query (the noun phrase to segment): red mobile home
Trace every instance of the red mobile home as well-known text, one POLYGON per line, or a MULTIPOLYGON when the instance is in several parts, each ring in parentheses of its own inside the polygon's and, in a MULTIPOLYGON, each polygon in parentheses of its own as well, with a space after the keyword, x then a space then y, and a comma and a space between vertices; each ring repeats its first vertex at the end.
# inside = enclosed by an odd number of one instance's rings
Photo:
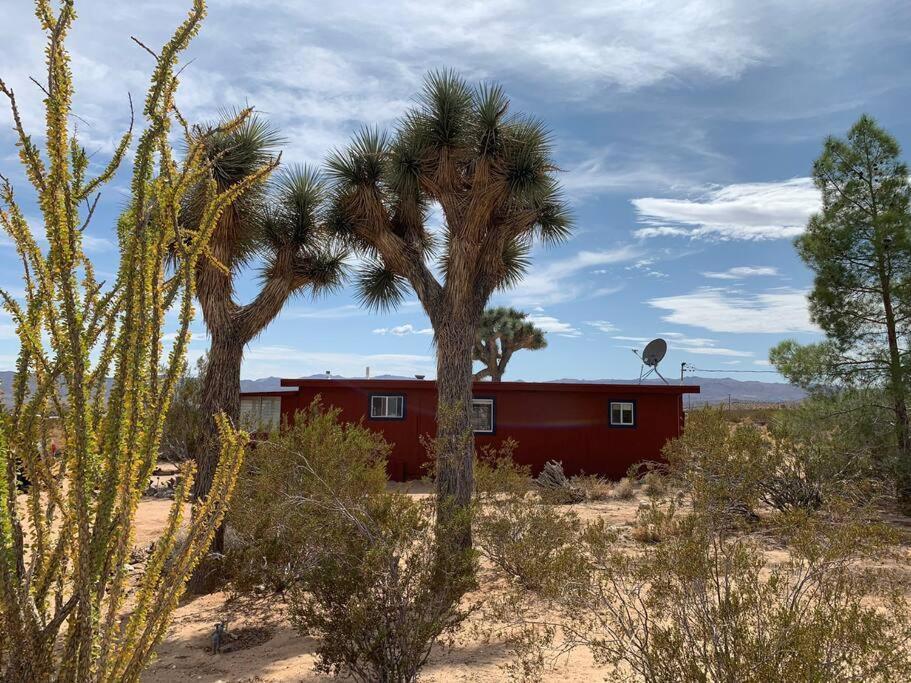
MULTIPOLYGON (((697 386, 663 385, 499 382, 475 382, 472 414, 477 446, 495 445, 510 437, 518 443, 515 460, 538 471, 548 459, 561 460, 568 475, 582 472, 620 478, 634 462, 660 459, 663 444, 680 434, 683 426, 683 394, 700 392, 697 386)), ((282 379, 283 391, 242 393, 242 412, 248 420, 276 425, 279 418, 291 420, 296 411, 306 408, 318 394, 325 405, 340 407, 342 420, 361 422, 381 432, 393 446, 389 461, 390 476, 398 481, 420 476, 426 457, 419 437, 435 434, 436 384, 432 381, 417 380, 341 379, 282 379)))

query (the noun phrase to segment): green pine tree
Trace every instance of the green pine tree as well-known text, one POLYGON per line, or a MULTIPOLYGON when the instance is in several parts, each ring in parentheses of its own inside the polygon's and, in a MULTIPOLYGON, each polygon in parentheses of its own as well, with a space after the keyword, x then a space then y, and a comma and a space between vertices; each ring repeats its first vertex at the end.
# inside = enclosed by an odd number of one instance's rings
POLYGON ((810 219, 806 232, 795 241, 799 254, 815 274, 814 287, 809 297, 811 317, 826 333, 826 342, 804 348, 789 340, 772 349, 770 360, 787 378, 805 386, 842 384, 848 386, 883 386, 894 418, 898 456, 897 489, 903 504, 911 508, 911 434, 908 418, 909 355, 911 348, 911 219, 907 165, 901 161, 899 144, 869 116, 861 116, 844 139, 829 137, 813 168, 814 181, 822 194, 822 210, 810 219))

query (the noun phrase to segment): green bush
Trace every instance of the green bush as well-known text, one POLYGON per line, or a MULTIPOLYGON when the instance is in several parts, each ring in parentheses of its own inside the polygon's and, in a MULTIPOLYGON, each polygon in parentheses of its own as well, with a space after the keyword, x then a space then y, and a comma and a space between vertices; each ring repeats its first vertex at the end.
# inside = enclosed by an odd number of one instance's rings
MULTIPOLYGON (((770 425, 770 433, 780 443, 786 444, 784 457, 779 456, 779 467, 792 481, 796 479, 803 483, 803 488, 815 490, 823 501, 834 497, 851 499, 858 503, 882 500, 889 492, 887 483, 895 479, 896 457, 894 442, 894 414, 890 409, 882 407, 885 400, 878 391, 864 390, 814 396, 786 411, 781 411, 770 425)), ((793 485, 800 494, 801 483, 793 485)))
POLYGON ((657 543, 665 540, 676 533, 679 527, 679 520, 677 515, 678 507, 677 501, 673 499, 661 501, 652 497, 647 504, 642 504, 637 512, 636 521, 631 531, 631 537, 635 540, 642 543, 657 543))
POLYGON ((338 504, 327 498, 329 490, 344 505, 364 505, 371 496, 382 495, 386 486, 386 458, 390 448, 380 435, 359 424, 339 422, 337 408, 323 408, 318 397, 306 410, 298 412, 288 428, 255 446, 246 460, 228 516, 227 566, 236 589, 245 590, 261 587, 282 592, 298 581, 321 552, 324 536, 337 526, 331 512, 338 504))
POLYGON ((769 471, 769 441, 759 427, 748 422, 731 426, 725 419, 721 410, 706 408, 688 413, 686 427, 682 436, 668 443, 663 450, 673 475, 680 480, 686 493, 690 496, 694 507, 722 525, 754 517, 753 509, 761 502, 759 483, 769 471))
POLYGON ((483 447, 477 457, 475 465, 475 490, 477 500, 481 502, 493 502, 503 496, 524 495, 531 487, 531 470, 529 466, 517 464, 512 457, 518 445, 515 440, 508 438, 497 447, 489 445, 483 447))
POLYGON ((860 569, 860 561, 878 557, 889 537, 880 529, 867 524, 827 525, 803 513, 791 517, 786 531, 791 550, 791 559, 778 566, 767 567, 760 547, 749 537, 728 537, 696 515, 685 520, 673 536, 632 556, 618 549, 602 527, 590 527, 583 536, 588 562, 585 580, 569 581, 563 604, 567 615, 573 618, 568 638, 589 647, 598 661, 610 666, 616 675, 632 672, 631 679, 659 683, 685 681, 905 681, 911 672, 907 643, 911 625, 907 601, 899 588, 860 569))
POLYGON ((317 670, 362 681, 413 681, 435 643, 456 628, 464 616, 457 599, 473 584, 473 553, 450 550, 444 556, 462 560, 443 567, 435 561, 434 520, 436 511, 431 501, 419 502, 405 494, 386 491, 386 457, 390 448, 381 436, 360 424, 340 423, 338 409, 324 409, 317 398, 306 411, 299 412, 288 429, 259 444, 251 453, 230 516, 232 542, 226 564, 233 568, 235 589, 248 590, 263 586, 286 593, 293 625, 303 634, 319 637, 317 670))
POLYGON ((706 409, 690 412, 684 434, 666 446, 665 451, 674 476, 682 482, 695 507, 721 523, 756 518, 755 509, 762 503, 781 512, 800 509, 814 511, 848 500, 860 505, 870 506, 882 499, 884 478, 878 474, 875 453, 880 452, 868 429, 857 428, 872 441, 856 437, 852 424, 865 419, 859 414, 840 423, 832 412, 838 404, 852 412, 842 399, 812 399, 807 405, 782 411, 767 431, 749 422, 733 425, 727 423, 719 409, 706 409))
POLYGON ((203 430, 204 419, 201 410, 201 378, 205 369, 205 357, 197 362, 195 375, 185 371, 178 383, 163 426, 160 448, 160 458, 172 462, 181 462, 195 459, 203 430))
MULTIPOLYGON (((456 629, 467 614, 459 606, 458 598, 472 586, 474 571, 455 566, 442 567, 432 559, 436 549, 433 531, 434 507, 431 501, 418 502, 403 494, 392 492, 367 496, 358 506, 336 500, 335 508, 326 512, 335 527, 325 531, 319 552, 289 593, 292 622, 302 634, 319 636, 317 670, 366 682, 382 681, 406 683, 415 680, 435 644, 456 629)), ((464 562, 473 564, 471 553, 463 553, 464 562)), ((445 556, 453 558, 456 551, 448 551, 445 556)))
POLYGON ((570 511, 561 511, 529 495, 511 497, 494 506, 484 506, 477 510, 475 516, 475 542, 480 553, 498 569, 525 589, 541 593, 550 593, 565 574, 574 567, 578 559, 575 549, 580 523, 578 516, 570 511))

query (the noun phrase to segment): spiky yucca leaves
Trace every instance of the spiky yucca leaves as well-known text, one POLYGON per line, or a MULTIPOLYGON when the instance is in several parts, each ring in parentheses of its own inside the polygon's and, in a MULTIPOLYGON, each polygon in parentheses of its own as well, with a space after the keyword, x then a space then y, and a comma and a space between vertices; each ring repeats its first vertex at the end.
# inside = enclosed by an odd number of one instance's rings
POLYGON ((507 365, 515 352, 522 349, 537 350, 545 348, 547 344, 544 331, 537 327, 527 319, 527 314, 510 307, 499 307, 485 310, 480 323, 476 340, 473 350, 473 360, 483 363, 485 367, 474 374, 474 379, 479 380, 489 377, 496 382, 501 381, 507 365))
MULTIPOLYGON (((483 86, 473 89, 452 72, 430 73, 415 108, 406 113, 391 138, 375 130, 362 130, 346 150, 336 152, 327 162, 335 187, 329 224, 335 233, 365 256, 368 264, 360 274, 360 299, 371 308, 397 304, 409 287, 416 293, 433 325, 437 350, 439 411, 455 406, 454 418, 438 426, 438 441, 444 444, 435 467, 440 514, 466 507, 471 500, 473 447, 469 435, 473 344, 484 307, 495 290, 516 284, 529 265, 529 249, 535 238, 554 243, 568 236, 570 220, 554 176, 556 170, 546 129, 534 119, 508 113, 509 103, 500 86, 483 86), (438 203, 446 220, 442 234, 436 241, 427 226, 428 208, 438 203), (437 258, 443 278, 438 280, 431 269, 437 258)), ((460 529, 463 545, 470 543, 470 530, 460 529)))
MULTIPOLYGON (((247 186, 238 201, 220 217, 209 245, 210 260, 198 262, 196 273, 197 294, 211 341, 206 369, 202 378, 203 431, 195 457, 199 468, 194 493, 197 498, 207 495, 219 454, 216 415, 223 413, 236 422, 239 417, 240 370, 245 346, 268 326, 291 296, 308 291, 314 294, 338 286, 343 276, 344 254, 330 247, 322 227, 326 189, 318 173, 306 167, 291 167, 276 174, 267 182, 250 183, 250 179, 263 162, 277 163, 281 138, 263 117, 252 116, 241 126, 207 138, 206 155, 212 165, 211 180, 224 191, 242 184, 247 186), (260 260, 261 291, 247 304, 238 303, 234 296, 234 278, 240 269, 254 259, 260 260)), ((209 568, 202 567, 190 584, 194 593, 206 591, 214 582, 205 578, 209 568)), ((191 201, 186 224, 195 230, 200 216, 195 201, 191 201)), ((223 121, 213 126, 197 128, 198 135, 223 128, 223 121)), ((222 532, 216 534, 215 550, 222 550, 222 532)))
MULTIPOLYGON (((13 92, 0 80, 0 90, 8 97, 19 138, 19 156, 37 196, 43 218, 45 250, 19 208, 11 183, 4 178, 0 190, 0 222, 14 244, 23 266, 24 305, 4 291, 3 304, 16 322, 20 346, 11 412, 2 418, 0 518, 0 677, 6 681, 136 681, 165 631, 187 577, 204 552, 229 500, 247 437, 221 418, 222 461, 207 499, 199 501, 191 522, 183 520, 194 468, 187 466, 166 527, 137 582, 129 579, 126 569, 133 543, 136 509, 158 454, 162 423, 184 365, 195 291, 195 269, 221 214, 245 188, 270 170, 263 166, 244 183, 221 191, 210 178, 204 139, 191 140, 183 160, 175 159, 168 140, 177 82, 174 71, 178 57, 198 30, 205 13, 204 0, 196 0, 188 17, 158 54, 143 112, 148 124, 139 137, 133 162, 130 200, 117 226, 121 257, 116 279, 109 287, 98 281, 83 249, 82 230, 91 219, 97 190, 113 177, 132 139, 126 134, 109 164, 94 180, 86 177, 90 159, 68 128, 73 91, 66 37, 75 17, 73 0, 64 0, 56 16, 47 0, 36 0, 37 16, 47 36, 46 147, 43 155, 23 128, 13 92), (188 189, 206 181, 197 232, 190 234, 178 228, 188 189), (179 314, 178 335, 167 356, 162 347, 165 311, 174 306, 179 314), (64 448, 53 455, 46 446, 46 416, 55 414, 64 448), (180 256, 173 272, 165 269, 165 255, 174 243, 180 256), (19 470, 31 484, 26 495, 16 489, 19 470)), ((224 133, 243 123, 248 111, 223 126, 224 133)))

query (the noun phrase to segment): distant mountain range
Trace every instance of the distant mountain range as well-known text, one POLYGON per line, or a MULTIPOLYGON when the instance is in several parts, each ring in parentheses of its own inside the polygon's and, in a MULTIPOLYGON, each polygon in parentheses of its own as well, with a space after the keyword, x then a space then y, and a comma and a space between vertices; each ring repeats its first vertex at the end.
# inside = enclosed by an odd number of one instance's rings
MULTIPOLYGON (((700 393, 685 396, 686 405, 718 404, 730 401, 740 403, 787 403, 800 401, 807 396, 805 391, 789 384, 755 381, 743 381, 730 378, 710 378, 694 376, 685 378, 685 385, 700 385, 700 393)), ((254 380, 241 380, 242 391, 273 391, 281 389, 279 377, 268 377, 254 380)), ((638 380, 622 379, 590 379, 562 378, 551 382, 588 384, 595 383, 618 384, 636 384, 638 380)), ((378 375, 372 379, 414 379, 410 377, 393 375, 378 375)), ((325 379, 326 375, 312 375, 300 379, 325 379)), ((659 384, 660 380, 654 381, 648 380, 646 384, 659 384)), ((331 379, 342 379, 342 377, 333 375, 331 379)))
MULTIPOLYGON (((699 385, 702 393, 685 396, 686 406, 723 403, 730 401, 741 403, 786 403, 800 401, 807 395, 804 391, 789 384, 754 381, 744 381, 728 378, 687 377, 684 383, 688 385, 699 385)), ((258 379, 241 381, 241 389, 246 392, 257 391, 272 391, 280 389, 280 377, 267 377, 258 379)), ((0 371, 0 393, 6 406, 10 406, 13 371, 0 371)), ((562 378, 553 382, 578 383, 596 383, 635 384, 637 380, 621 379, 588 379, 562 378)), ((413 379, 413 377, 390 375, 378 375, 372 379, 413 379)), ((325 374, 307 376, 306 379, 325 379, 325 374)), ((330 379, 342 379, 342 377, 333 375, 330 379)))

